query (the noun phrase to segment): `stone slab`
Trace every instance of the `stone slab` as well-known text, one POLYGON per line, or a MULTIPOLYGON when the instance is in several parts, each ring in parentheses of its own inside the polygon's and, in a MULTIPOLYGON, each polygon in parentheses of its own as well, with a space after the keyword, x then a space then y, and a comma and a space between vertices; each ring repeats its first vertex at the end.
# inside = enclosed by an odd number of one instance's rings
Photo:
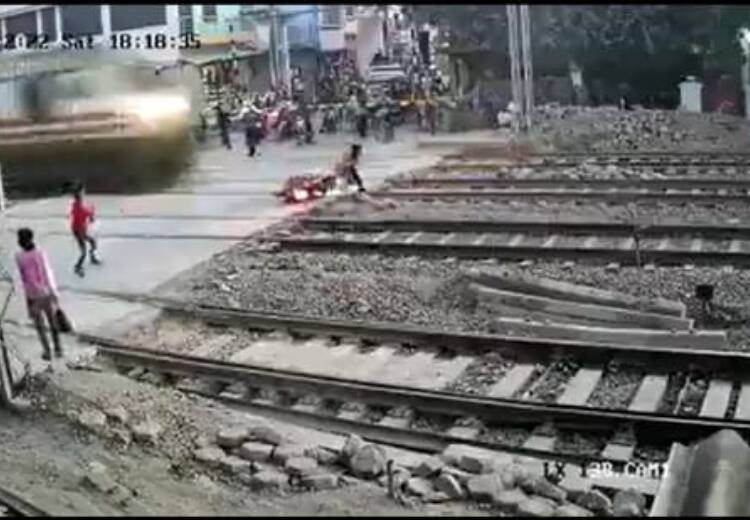
POLYGON ((601 378, 603 372, 601 368, 588 368, 584 367, 579 369, 567 384, 564 391, 557 399, 557 403, 563 405, 581 405, 585 404, 601 378))
POLYGON ((510 398, 530 380, 536 366, 532 364, 517 364, 510 369, 499 382, 496 383, 488 392, 488 397, 501 398, 510 398))
POLYGON ((617 307, 625 309, 641 310, 645 312, 658 313, 680 317, 685 317, 686 309, 684 304, 680 302, 660 299, 650 300, 641 300, 626 293, 611 291, 544 278, 536 277, 529 275, 504 276, 496 270, 485 268, 480 268, 469 271, 469 276, 479 283, 491 287, 569 301, 617 307))
POLYGON ((720 379, 715 379, 710 382, 709 387, 703 401, 700 412, 700 417, 715 418, 724 418, 729 402, 732 390, 733 382, 720 379))
POLYGON ((647 375, 641 383, 635 395, 628 408, 629 411, 640 412, 654 412, 660 404, 667 387, 668 381, 667 376, 659 375, 647 375))
POLYGON ((692 320, 678 317, 655 313, 650 313, 595 304, 566 301, 487 287, 473 282, 469 287, 477 296, 481 302, 490 307, 497 303, 507 306, 512 306, 535 311, 542 311, 549 314, 590 319, 605 323, 625 324, 636 328, 650 328, 672 330, 689 330, 693 324, 692 320))
POLYGON ((725 331, 704 331, 674 332, 663 330, 628 328, 617 328, 560 323, 547 323, 533 322, 515 318, 499 318, 495 320, 496 332, 505 335, 542 338, 546 339, 579 341, 589 343, 597 343, 638 346, 645 347, 667 347, 701 349, 720 349, 726 346, 727 338, 725 331))

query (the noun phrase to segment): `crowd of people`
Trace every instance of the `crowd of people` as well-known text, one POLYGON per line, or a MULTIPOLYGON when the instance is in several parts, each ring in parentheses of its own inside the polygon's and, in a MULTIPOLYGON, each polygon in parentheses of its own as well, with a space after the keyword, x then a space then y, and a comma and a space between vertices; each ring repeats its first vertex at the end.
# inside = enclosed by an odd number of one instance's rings
MULTIPOLYGON (((354 61, 346 57, 326 60, 312 90, 306 88, 301 69, 293 69, 289 88, 282 86, 260 93, 251 93, 241 89, 233 89, 230 97, 215 104, 210 110, 213 114, 204 114, 202 128, 204 137, 209 126, 208 119, 212 119, 223 146, 231 150, 230 133, 237 128, 244 134, 248 157, 257 157, 259 144, 264 140, 277 141, 296 139, 299 145, 315 143, 315 134, 353 133, 363 140, 370 135, 385 142, 395 139, 395 127, 412 120, 421 131, 437 132, 440 110, 439 98, 446 94, 447 88, 434 66, 426 66, 417 51, 401 60, 403 76, 381 83, 367 82, 358 74, 354 61)), ((378 52, 371 64, 376 66, 388 60, 378 52)))

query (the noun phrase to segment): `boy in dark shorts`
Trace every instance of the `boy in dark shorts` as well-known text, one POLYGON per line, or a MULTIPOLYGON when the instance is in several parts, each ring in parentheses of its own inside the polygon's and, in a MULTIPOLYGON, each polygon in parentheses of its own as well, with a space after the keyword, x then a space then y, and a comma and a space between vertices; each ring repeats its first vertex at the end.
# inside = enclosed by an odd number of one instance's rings
POLYGON ((90 246, 89 256, 92 264, 97 265, 101 263, 96 254, 97 245, 96 241, 89 233, 89 224, 94 221, 94 209, 93 205, 86 205, 83 201, 84 191, 84 187, 79 185, 74 191, 69 215, 71 230, 80 250, 80 255, 74 267, 74 271, 78 276, 83 277, 84 273, 83 265, 85 261, 87 252, 86 244, 90 246))

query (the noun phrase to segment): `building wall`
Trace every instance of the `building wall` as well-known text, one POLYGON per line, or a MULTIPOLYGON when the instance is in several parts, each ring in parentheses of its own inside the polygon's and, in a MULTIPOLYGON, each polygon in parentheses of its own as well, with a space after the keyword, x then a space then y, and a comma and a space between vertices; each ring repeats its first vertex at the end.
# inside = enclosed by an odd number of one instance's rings
POLYGON ((320 49, 319 10, 317 5, 303 4, 297 5, 287 5, 279 6, 280 10, 284 17, 289 43, 290 49, 307 48, 316 49, 320 49))
POLYGON ((320 32, 320 47, 323 52, 338 52, 346 49, 346 24, 345 9, 343 5, 334 4, 332 5, 321 6, 319 18, 320 32), (329 16, 332 10, 336 10, 337 14, 336 19, 329 16))
POLYGON ((324 52, 335 52, 343 50, 346 48, 345 32, 343 27, 339 28, 330 28, 322 27, 320 32, 321 46, 321 50, 324 52))
POLYGON ((248 89, 251 93, 263 93, 270 89, 271 85, 271 73, 268 52, 251 57, 247 61, 247 75, 244 79, 248 89))
POLYGON ((241 4, 219 4, 215 6, 216 16, 212 18, 204 17, 204 5, 193 5, 193 16, 194 32, 199 35, 203 45, 224 44, 233 41, 240 45, 250 45, 257 48, 257 37, 255 29, 256 25, 251 16, 243 15, 241 4))
POLYGON ((374 13, 360 17, 357 22, 356 51, 356 61, 358 70, 360 74, 364 75, 374 56, 379 51, 384 50, 384 46, 382 24, 382 20, 378 13, 374 13))
MULTIPOLYGON (((148 26, 136 27, 121 31, 112 31, 110 5, 106 4, 90 5, 25 5, 3 6, 0 10, 0 36, 4 41, 9 31, 8 27, 14 28, 13 19, 9 24, 8 19, 22 14, 34 14, 37 34, 45 34, 51 37, 50 46, 61 44, 64 35, 73 37, 93 34, 95 46, 110 50, 112 34, 130 33, 133 42, 147 34, 164 33, 169 43, 171 36, 179 36, 179 23, 178 6, 173 4, 164 4, 165 15, 162 23, 148 26), (52 8, 55 16, 49 18, 54 21, 56 32, 50 35, 44 24, 42 11, 52 8)), ((132 49, 144 57, 158 61, 174 61, 179 55, 178 49, 171 49, 169 44, 166 49, 145 49, 143 43, 140 49, 132 49)), ((34 51, 21 49, 3 51, 3 55, 12 56, 34 51)), ((137 19, 137 12, 132 14, 137 19)))

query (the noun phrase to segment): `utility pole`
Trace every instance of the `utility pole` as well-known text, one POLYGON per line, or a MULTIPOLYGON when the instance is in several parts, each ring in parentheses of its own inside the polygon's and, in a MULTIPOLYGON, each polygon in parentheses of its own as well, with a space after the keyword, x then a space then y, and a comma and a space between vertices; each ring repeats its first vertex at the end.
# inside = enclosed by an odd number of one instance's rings
POLYGON ((279 58, 281 73, 281 80, 284 86, 291 92, 290 83, 291 76, 290 69, 290 61, 289 48, 288 33, 286 21, 286 17, 282 16, 279 20, 279 29, 278 33, 280 38, 280 60, 279 58))
POLYGON ((742 51, 742 59, 741 74, 742 86, 745 96, 745 118, 750 120, 750 30, 743 28, 740 29, 738 37, 740 46, 742 51))
POLYGON ((514 4, 506 4, 508 23, 509 49, 511 72, 511 80, 513 103, 516 107, 516 111, 513 115, 513 130, 516 135, 520 130, 522 115, 524 110, 523 97, 523 92, 521 86, 521 76, 519 55, 518 34, 518 6, 514 4))
POLYGON ((270 15, 271 15, 269 27, 269 68, 272 85, 277 88, 278 85, 278 68, 276 63, 277 55, 277 27, 278 7, 275 5, 270 5, 270 15))
POLYGON ((533 70, 532 61, 532 53, 531 48, 529 6, 526 4, 520 5, 521 33, 521 41, 523 60, 524 106, 525 117, 527 131, 531 131, 531 117, 534 106, 533 70))

